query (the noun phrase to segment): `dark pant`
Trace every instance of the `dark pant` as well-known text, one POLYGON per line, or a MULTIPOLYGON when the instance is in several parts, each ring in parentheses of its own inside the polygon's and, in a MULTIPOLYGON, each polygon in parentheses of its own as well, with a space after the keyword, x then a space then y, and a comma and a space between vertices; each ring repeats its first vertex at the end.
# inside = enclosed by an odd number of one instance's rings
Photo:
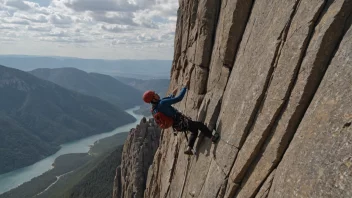
POLYGON ((189 120, 188 123, 188 129, 191 133, 191 135, 189 139, 188 146, 192 148, 193 148, 195 142, 199 132, 199 129, 203 135, 209 138, 213 137, 212 136, 212 133, 208 128, 206 125, 201 122, 189 120))

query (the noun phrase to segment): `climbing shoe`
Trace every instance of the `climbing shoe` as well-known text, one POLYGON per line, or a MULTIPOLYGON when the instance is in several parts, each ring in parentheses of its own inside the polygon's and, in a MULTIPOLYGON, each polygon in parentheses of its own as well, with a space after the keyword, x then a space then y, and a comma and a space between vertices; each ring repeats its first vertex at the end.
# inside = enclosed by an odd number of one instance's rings
POLYGON ((211 139, 212 143, 217 143, 220 138, 220 134, 219 133, 215 133, 212 137, 211 139))
POLYGON ((193 149, 188 146, 186 150, 185 149, 184 154, 188 155, 192 155, 193 154, 192 150, 193 149))

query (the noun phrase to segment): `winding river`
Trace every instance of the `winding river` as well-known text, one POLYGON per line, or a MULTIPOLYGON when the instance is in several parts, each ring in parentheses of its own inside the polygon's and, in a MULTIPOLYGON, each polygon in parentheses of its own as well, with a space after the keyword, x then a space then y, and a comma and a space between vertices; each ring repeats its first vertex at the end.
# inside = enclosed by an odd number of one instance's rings
POLYGON ((90 145, 94 144, 94 142, 100 139, 111 136, 118 133, 124 132, 128 132, 130 129, 135 127, 140 121, 144 117, 141 115, 137 115, 132 111, 139 109, 139 107, 134 107, 125 111, 137 119, 135 122, 119 127, 112 131, 99 134, 88 137, 75 141, 61 145, 61 149, 54 154, 30 166, 22 168, 0 175, 0 194, 1 194, 10 190, 17 187, 25 182, 29 181, 33 178, 39 176, 52 168, 52 165, 57 157, 64 154, 73 153, 86 153, 89 151, 90 145))

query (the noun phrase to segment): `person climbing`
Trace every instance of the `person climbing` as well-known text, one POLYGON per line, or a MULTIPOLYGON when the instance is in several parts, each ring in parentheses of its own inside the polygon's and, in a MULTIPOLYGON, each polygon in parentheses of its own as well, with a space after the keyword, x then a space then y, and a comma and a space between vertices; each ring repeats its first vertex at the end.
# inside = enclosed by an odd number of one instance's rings
POLYGON ((188 155, 192 155, 193 154, 192 150, 199 132, 199 129, 203 135, 211 139, 213 143, 217 142, 219 138, 219 134, 217 133, 213 134, 204 123, 197 121, 193 121, 191 118, 187 117, 172 106, 172 105, 177 103, 181 101, 185 95, 186 92, 189 87, 189 79, 186 79, 181 90, 181 91, 177 97, 175 97, 178 89, 174 89, 172 93, 168 97, 162 98, 154 91, 150 90, 146 91, 143 95, 144 102, 152 104, 152 108, 151 111, 156 122, 161 128, 165 129, 171 127, 176 131, 182 132, 183 131, 190 131, 191 135, 188 141, 188 146, 184 153, 188 155))

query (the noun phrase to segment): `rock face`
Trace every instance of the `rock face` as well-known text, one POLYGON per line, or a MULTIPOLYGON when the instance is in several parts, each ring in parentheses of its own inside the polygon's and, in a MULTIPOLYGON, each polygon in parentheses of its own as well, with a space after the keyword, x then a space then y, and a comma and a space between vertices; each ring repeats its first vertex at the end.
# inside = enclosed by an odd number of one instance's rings
POLYGON ((143 197, 144 189, 145 191, 147 177, 148 173, 148 169, 151 164, 153 160, 153 157, 159 145, 160 132, 160 128, 154 124, 153 118, 148 121, 144 117, 136 128, 131 129, 129 136, 125 142, 122 154, 122 161, 121 166, 117 167, 116 172, 114 183, 113 196, 115 198, 126 197, 139 198, 143 197))
POLYGON ((191 78, 190 88, 183 101, 175 105, 178 109, 195 120, 204 121, 208 126, 221 134, 221 141, 213 146, 208 138, 197 142, 197 155, 189 157, 183 154, 186 142, 182 135, 174 136, 167 130, 162 134, 161 141, 148 175, 145 197, 194 197, 211 198, 236 197, 241 198, 256 197, 260 198, 303 197, 352 197, 352 124, 352 58, 352 0, 260 0, 256 1, 246 0, 180 0, 175 41, 175 51, 171 79, 170 90, 178 86, 187 77, 191 78))

